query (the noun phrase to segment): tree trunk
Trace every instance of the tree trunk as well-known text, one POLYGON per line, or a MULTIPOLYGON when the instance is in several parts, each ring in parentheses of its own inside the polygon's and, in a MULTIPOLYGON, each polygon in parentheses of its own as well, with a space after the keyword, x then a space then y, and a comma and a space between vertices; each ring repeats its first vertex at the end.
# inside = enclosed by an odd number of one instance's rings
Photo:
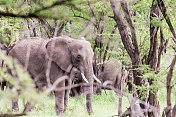
POLYGON ((95 40, 95 45, 93 49, 94 53, 95 53, 94 56, 94 64, 93 62, 94 66, 94 74, 97 76, 99 76, 99 73, 102 69, 102 65, 100 64, 101 65, 97 65, 97 64, 102 62, 101 57, 103 50, 103 39, 102 34, 104 30, 104 13, 103 15, 100 11, 99 14, 100 19, 98 21, 98 19, 95 14, 94 11, 94 10, 90 3, 88 1, 88 4, 90 8, 93 18, 94 16, 95 21, 96 21, 94 25, 97 29, 97 34, 95 40))
POLYGON ((128 86, 128 91, 131 92, 132 92, 133 86, 132 85, 133 77, 133 73, 132 69, 129 69, 128 78, 127 84, 128 86))
POLYGON ((45 31, 45 33, 46 33, 48 38, 52 38, 54 34, 54 30, 47 21, 48 20, 43 19, 39 19, 40 23, 43 27, 45 31))
MULTIPOLYGON (((148 57, 147 62, 147 64, 151 66, 149 67, 153 69, 155 73, 157 73, 158 57, 159 48, 158 45, 158 38, 157 33, 158 35, 158 30, 159 26, 154 26, 152 23, 152 18, 154 17, 159 18, 160 16, 160 11, 158 5, 155 5, 154 2, 156 0, 153 0, 151 9, 150 14, 150 48, 148 57)), ((156 91, 153 92, 149 91, 149 100, 148 98, 149 104, 150 104, 158 108, 160 107, 159 104, 159 102, 157 98, 157 91, 159 89, 156 89, 156 91)), ((148 112, 148 116, 151 117, 158 117, 160 114, 159 110, 158 112, 152 111, 153 112, 148 112)), ((149 85, 152 85, 154 81, 154 79, 148 79, 149 83, 149 85)))
MULTIPOLYGON (((175 55, 173 60, 172 61, 169 72, 168 71, 167 79, 165 80, 167 80, 166 84, 167 88, 167 107, 171 107, 171 88, 172 90, 171 81, 172 77, 174 68, 176 61, 176 55, 175 55)), ((166 114, 166 117, 172 117, 172 113, 171 115, 172 111, 172 108, 171 110, 170 108, 166 114)))
POLYGON ((161 56, 164 51, 166 54, 166 49, 169 39, 165 40, 165 39, 162 26, 160 26, 160 44, 158 58, 158 62, 157 67, 159 72, 160 64, 161 56))
MULTIPOLYGON (((127 72, 123 67, 121 70, 121 82, 120 80, 121 83, 119 89, 120 87, 121 93, 121 95, 124 91, 124 87, 125 81, 127 77, 127 72)), ((120 95, 119 98, 118 112, 118 115, 121 115, 122 113, 122 97, 124 96, 120 95)))
MULTIPOLYGON (((169 16, 167 15, 166 8, 164 4, 164 0, 157 0, 158 4, 159 7, 168 25, 175 39, 176 39, 176 34, 174 29, 171 23, 169 16)), ((176 43, 176 40, 173 41, 176 43)))
MULTIPOLYGON (((117 25, 115 25, 114 28, 111 33, 111 36, 110 36, 108 41, 106 47, 103 58, 103 62, 107 59, 105 58, 109 58, 107 57, 108 51, 109 49, 110 51, 110 44, 111 44, 113 40, 112 41, 113 34, 115 34, 117 27, 117 25)), ((102 72, 103 70, 105 68, 102 68, 102 72)))
POLYGON ((56 21, 55 22, 55 26, 56 24, 54 33, 53 37, 57 37, 61 35, 61 33, 66 25, 67 23, 67 21, 63 21, 59 23, 56 21))
MULTIPOLYGON (((119 33, 120 33, 121 39, 125 48, 131 59, 132 63, 133 72, 134 80, 134 84, 138 86, 142 86, 144 82, 142 77, 142 73, 134 69, 141 67, 142 63, 140 48, 138 45, 136 36, 136 32, 131 20, 131 17, 129 13, 128 7, 126 2, 121 2, 121 5, 125 15, 125 17, 130 28, 131 33, 132 37, 130 40, 130 38, 127 30, 127 26, 125 24, 121 15, 120 9, 116 1, 112 0, 110 0, 111 6, 113 10, 114 16, 114 20, 115 20, 118 27, 119 33)), ((139 90, 137 90, 137 94, 134 96, 141 97, 139 90)), ((145 106, 141 105, 142 108, 145 108, 143 107, 145 106)))
POLYGON ((173 108, 172 113, 172 117, 176 117, 176 103, 175 106, 173 108))

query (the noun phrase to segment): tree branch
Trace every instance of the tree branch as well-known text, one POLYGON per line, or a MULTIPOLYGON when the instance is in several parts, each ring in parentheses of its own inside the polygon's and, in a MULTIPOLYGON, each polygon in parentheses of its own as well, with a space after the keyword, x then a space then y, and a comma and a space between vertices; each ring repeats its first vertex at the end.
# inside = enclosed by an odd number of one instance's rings
POLYGON ((17 14, 6 12, 2 12, 1 10, 0 15, 3 16, 8 17, 6 16, 10 17, 14 17, 29 18, 47 18, 54 19, 52 18, 58 19, 57 15, 56 17, 50 16, 46 16, 38 14, 39 13, 42 11, 47 10, 54 7, 58 5, 63 5, 71 7, 75 9, 75 10, 82 11, 80 9, 76 7, 76 5, 71 3, 72 0, 64 0, 60 1, 57 1, 51 5, 49 6, 44 7, 42 6, 43 7, 36 10, 32 13, 28 13, 27 15, 21 14, 17 14))
POLYGON ((123 1, 121 1, 121 6, 124 12, 126 20, 129 26, 131 32, 132 38, 131 37, 133 44, 134 48, 135 46, 135 51, 133 52, 137 52, 139 55, 140 51, 140 47, 138 45, 136 33, 135 29, 132 22, 128 7, 127 2, 123 1))
MULTIPOLYGON (((164 0, 156 0, 158 1, 158 5, 167 23, 175 39, 176 39, 176 34, 174 29, 171 23, 169 16, 167 15, 166 8, 164 4, 164 0)), ((176 45, 176 40, 175 43, 176 45)))
POLYGON ((131 59, 135 58, 134 57, 134 48, 128 34, 127 28, 123 20, 121 15, 120 10, 117 3, 115 2, 117 1, 111 0, 110 0, 111 6, 113 10, 114 14, 114 20, 116 21, 121 37, 123 43, 125 48, 127 51, 131 59))

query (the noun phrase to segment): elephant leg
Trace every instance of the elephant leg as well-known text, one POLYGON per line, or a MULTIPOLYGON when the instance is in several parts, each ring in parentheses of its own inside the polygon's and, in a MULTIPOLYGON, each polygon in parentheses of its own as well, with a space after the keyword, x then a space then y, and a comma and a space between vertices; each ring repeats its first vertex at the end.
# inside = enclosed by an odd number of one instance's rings
POLYGON ((96 93, 97 95, 101 95, 101 86, 97 86, 96 93))
POLYGON ((18 101, 19 100, 15 98, 15 99, 12 100, 12 110, 17 111, 19 111, 18 101))
POLYGON ((34 110, 34 106, 32 105, 28 102, 27 102, 23 111, 23 113, 25 113, 30 112, 33 108, 34 110))
MULTIPOLYGON (((102 86, 98 86, 97 84, 96 89, 96 93, 97 95, 101 95, 103 87, 102 86)), ((104 82, 103 79, 104 74, 102 72, 99 76, 99 80, 103 83, 104 82)))
MULTIPOLYGON (((56 112, 58 115, 62 115, 64 112, 64 104, 65 90, 61 91, 54 91, 55 97, 56 111, 56 112)), ((62 81, 58 84, 60 88, 65 88, 65 81, 66 80, 62 81)))
MULTIPOLYGON (((66 111, 68 104, 70 92, 70 89, 66 90, 65 91, 64 104, 64 113, 66 111)), ((71 86, 71 79, 68 79, 66 83, 66 86, 71 86)))
POLYGON ((79 93, 76 88, 72 88, 72 95, 70 96, 75 97, 79 97, 79 93))
POLYGON ((5 89, 5 85, 7 89, 7 82, 6 81, 2 81, 1 84, 1 90, 4 90, 5 89))
MULTIPOLYGON (((65 79, 64 81, 63 76, 67 76, 63 74, 65 73, 53 62, 51 63, 50 74, 50 80, 53 85, 58 79, 63 79, 62 81, 57 84, 56 89, 65 89, 65 79)), ((65 90, 59 91, 55 90, 54 92, 55 98, 55 108, 56 112, 58 115, 62 115, 64 112, 64 104, 65 90)))
MULTIPOLYGON (((93 93, 89 93, 88 95, 87 93, 86 100, 86 104, 87 110, 89 114, 93 114, 92 103, 92 99, 93 93)), ((92 90, 92 92, 93 92, 93 91, 92 90)))

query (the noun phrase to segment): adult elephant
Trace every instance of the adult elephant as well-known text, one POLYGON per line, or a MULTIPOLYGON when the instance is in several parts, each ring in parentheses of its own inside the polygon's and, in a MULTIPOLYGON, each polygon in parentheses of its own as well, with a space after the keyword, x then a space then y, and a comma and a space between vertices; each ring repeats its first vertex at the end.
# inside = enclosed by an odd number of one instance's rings
MULTIPOLYGON (((111 85, 117 89, 120 89, 121 87, 122 70, 122 66, 121 62, 114 60, 108 60, 110 61, 105 61, 103 65, 103 69, 104 68, 102 72, 101 71, 98 77, 101 82, 105 84, 103 85, 111 85)), ((97 94, 101 94, 101 87, 97 87, 97 94)))
MULTIPOLYGON (((45 39, 33 37, 34 38, 24 39, 17 43, 14 47, 10 52, 9 55, 17 59, 27 70, 35 81, 36 86, 40 89, 44 86, 49 86, 53 84, 57 79, 62 78, 62 76, 66 76, 69 78, 70 73, 72 68, 74 67, 78 69, 81 73, 83 79, 84 78, 85 82, 89 82, 91 85, 85 88, 89 92, 86 96, 86 102, 87 110, 89 114, 93 113, 92 106, 93 85, 93 68, 92 64, 93 58, 93 51, 89 42, 84 39, 73 39, 67 36, 59 36, 61 37, 57 37, 50 39, 45 39)), ((68 96, 68 91, 54 91, 55 96, 56 112, 57 114, 61 114, 65 112, 67 104, 68 96)), ((66 86, 66 80, 64 80, 58 84, 56 88, 62 88, 66 86)), ((12 104, 12 108, 16 108, 15 107, 16 104, 12 104)))

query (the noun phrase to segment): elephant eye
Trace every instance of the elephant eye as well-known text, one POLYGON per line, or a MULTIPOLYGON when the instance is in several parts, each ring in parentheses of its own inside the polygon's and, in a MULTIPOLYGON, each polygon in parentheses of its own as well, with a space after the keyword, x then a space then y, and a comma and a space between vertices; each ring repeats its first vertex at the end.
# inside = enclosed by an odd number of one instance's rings
POLYGON ((82 58, 81 55, 77 55, 77 59, 79 62, 82 58))
POLYGON ((76 77, 78 77, 78 72, 75 72, 74 75, 76 77))

